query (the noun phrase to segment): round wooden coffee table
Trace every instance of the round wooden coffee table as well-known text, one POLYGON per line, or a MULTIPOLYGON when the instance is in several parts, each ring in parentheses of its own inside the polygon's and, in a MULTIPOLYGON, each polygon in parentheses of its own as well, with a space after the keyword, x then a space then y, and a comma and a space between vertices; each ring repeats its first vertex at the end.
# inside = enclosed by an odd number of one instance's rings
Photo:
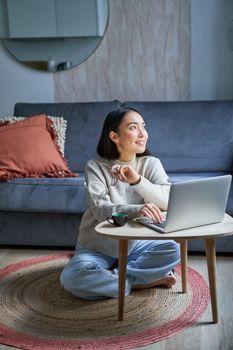
POLYGON ((226 214, 225 215, 224 220, 220 223, 209 225, 163 234, 141 225, 134 220, 128 221, 123 227, 116 227, 112 225, 107 221, 101 222, 94 229, 100 234, 110 238, 119 240, 119 280, 118 303, 118 320, 123 320, 125 292, 126 273, 128 246, 128 240, 158 240, 171 239, 180 243, 181 255, 181 268, 182 292, 186 294, 187 288, 187 243, 189 239, 204 239, 207 262, 212 311, 213 323, 218 323, 217 291, 216 284, 216 264, 215 239, 221 237, 228 236, 233 234, 233 218, 226 214))

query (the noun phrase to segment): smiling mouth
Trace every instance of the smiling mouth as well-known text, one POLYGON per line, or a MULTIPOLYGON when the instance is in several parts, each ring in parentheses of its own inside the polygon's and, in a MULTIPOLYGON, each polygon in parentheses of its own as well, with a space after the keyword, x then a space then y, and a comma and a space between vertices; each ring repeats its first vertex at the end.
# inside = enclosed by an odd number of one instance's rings
POLYGON ((145 146, 145 141, 139 141, 135 142, 136 144, 141 146, 145 146))

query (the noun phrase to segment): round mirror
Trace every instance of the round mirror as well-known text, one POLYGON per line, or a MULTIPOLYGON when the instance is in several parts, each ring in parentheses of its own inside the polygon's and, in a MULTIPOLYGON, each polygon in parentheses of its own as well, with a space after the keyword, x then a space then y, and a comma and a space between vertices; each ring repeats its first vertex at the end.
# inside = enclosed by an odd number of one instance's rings
POLYGON ((89 57, 96 49, 102 40, 106 30, 108 21, 108 0, 4 0, 0 0, 0 37, 4 45, 13 56, 22 63, 29 67, 44 71, 54 72, 69 69, 79 64, 89 57))

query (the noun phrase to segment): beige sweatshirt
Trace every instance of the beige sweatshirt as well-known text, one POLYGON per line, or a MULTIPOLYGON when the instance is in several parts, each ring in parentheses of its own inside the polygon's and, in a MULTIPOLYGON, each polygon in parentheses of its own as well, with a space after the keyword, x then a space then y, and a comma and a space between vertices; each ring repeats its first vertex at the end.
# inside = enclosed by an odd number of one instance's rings
MULTIPOLYGON (((143 157, 135 157, 131 162, 122 162, 118 160, 111 161, 101 158, 89 161, 86 166, 85 173, 88 203, 88 207, 83 216, 79 231, 78 244, 90 249, 112 257, 118 257, 118 240, 103 237, 95 231, 95 226, 99 223, 107 219, 113 212, 120 211, 127 212, 130 220, 138 216, 138 212, 145 203, 153 203, 163 210, 167 209, 170 187, 167 176, 159 159, 151 156, 145 156, 143 157), (139 183, 133 186, 119 181, 115 182, 110 172, 111 167, 115 164, 129 164, 141 175, 141 179, 139 183)), ((129 245, 128 254, 131 251, 136 241, 130 240, 129 245)))

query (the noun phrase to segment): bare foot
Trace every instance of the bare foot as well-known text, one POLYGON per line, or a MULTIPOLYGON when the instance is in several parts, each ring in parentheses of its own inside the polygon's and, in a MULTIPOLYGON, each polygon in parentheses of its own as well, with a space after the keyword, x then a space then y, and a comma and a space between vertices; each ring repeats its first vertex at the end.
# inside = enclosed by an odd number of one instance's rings
POLYGON ((145 289, 152 288, 157 286, 161 286, 165 287, 170 288, 176 283, 176 279, 174 275, 172 274, 169 275, 163 278, 156 280, 153 282, 149 284, 138 284, 133 286, 132 289, 145 289))

